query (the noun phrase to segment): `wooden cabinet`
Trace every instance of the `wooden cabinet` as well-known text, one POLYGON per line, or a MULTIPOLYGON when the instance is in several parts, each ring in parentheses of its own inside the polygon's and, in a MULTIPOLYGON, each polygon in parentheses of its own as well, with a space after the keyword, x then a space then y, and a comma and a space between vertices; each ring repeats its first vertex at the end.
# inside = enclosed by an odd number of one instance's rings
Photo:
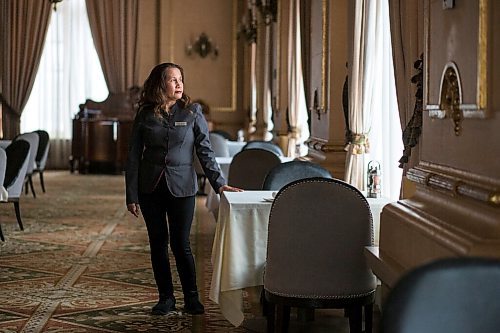
POLYGON ((125 169, 128 150, 128 144, 132 129, 135 110, 133 99, 127 94, 110 95, 104 102, 95 102, 87 99, 86 103, 80 105, 80 110, 73 120, 72 152, 70 158, 70 169, 72 173, 77 169, 79 173, 120 173, 125 169))
POLYGON ((70 165, 72 173, 76 169, 81 173, 119 173, 124 170, 126 162, 128 147, 128 141, 131 134, 133 120, 123 120, 106 118, 94 119, 73 119, 73 130, 72 153, 70 160, 70 165))

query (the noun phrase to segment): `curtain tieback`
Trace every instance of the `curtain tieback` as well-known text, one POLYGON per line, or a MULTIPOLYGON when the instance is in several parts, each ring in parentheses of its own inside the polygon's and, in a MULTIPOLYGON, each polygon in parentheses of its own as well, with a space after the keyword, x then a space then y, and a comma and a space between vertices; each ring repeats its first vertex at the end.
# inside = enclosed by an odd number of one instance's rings
POLYGON ((295 127, 291 127, 288 133, 289 137, 295 139, 299 139, 301 137, 300 128, 295 127))
POLYGON ((369 149, 370 147, 369 143, 368 136, 364 134, 359 134, 353 133, 352 138, 352 140, 350 144, 352 148, 352 154, 354 155, 358 155, 362 154, 369 153, 369 149))

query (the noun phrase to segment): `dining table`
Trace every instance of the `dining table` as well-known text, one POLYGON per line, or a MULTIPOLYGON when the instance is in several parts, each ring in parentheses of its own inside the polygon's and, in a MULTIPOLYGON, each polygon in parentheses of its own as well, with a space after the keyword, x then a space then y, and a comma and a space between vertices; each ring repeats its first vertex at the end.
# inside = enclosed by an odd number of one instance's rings
MULTIPOLYGON (((209 211, 213 213, 216 219, 218 218, 218 210, 220 202, 220 195, 214 191, 208 181, 205 186, 205 193, 207 193, 207 199, 205 205, 209 211)), ((216 157, 216 161, 219 165, 222 174, 225 179, 228 180, 230 164, 231 164, 233 157, 216 157)), ((280 156, 281 163, 288 162, 294 160, 293 157, 280 156)))
MULTIPOLYGON (((223 192, 218 209, 218 217, 215 231, 211 258, 213 269, 209 298, 218 304, 224 317, 236 327, 244 321, 243 302, 243 291, 250 288, 263 286, 264 267, 266 262, 267 246, 267 237, 269 216, 276 191, 248 191, 241 192, 223 192)), ((392 200, 385 198, 366 198, 372 213, 375 245, 378 245, 378 238, 380 218, 380 214, 384 206, 392 200)))
POLYGON ((251 287, 263 285, 263 276, 267 250, 267 235, 269 216, 272 204, 272 191, 246 191, 242 192, 223 192, 220 202, 219 215, 214 238, 211 257, 213 269, 209 298, 220 306, 221 311, 224 317, 235 326, 240 326, 244 319, 243 308, 243 289, 251 287))

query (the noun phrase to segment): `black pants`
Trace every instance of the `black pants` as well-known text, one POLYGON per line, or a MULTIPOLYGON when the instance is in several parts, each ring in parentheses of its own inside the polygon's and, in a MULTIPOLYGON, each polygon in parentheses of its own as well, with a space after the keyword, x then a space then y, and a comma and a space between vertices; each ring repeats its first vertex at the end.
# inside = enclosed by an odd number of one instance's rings
POLYGON ((194 212, 195 204, 195 197, 175 197, 170 193, 165 180, 163 177, 152 194, 139 194, 139 204, 147 227, 150 245, 152 266, 156 283, 160 296, 167 297, 173 297, 173 286, 168 253, 168 244, 170 239, 170 247, 174 255, 183 291, 186 296, 190 292, 197 291, 195 267, 194 259, 191 250, 189 238, 194 212), (168 215, 168 225, 166 217, 168 215))

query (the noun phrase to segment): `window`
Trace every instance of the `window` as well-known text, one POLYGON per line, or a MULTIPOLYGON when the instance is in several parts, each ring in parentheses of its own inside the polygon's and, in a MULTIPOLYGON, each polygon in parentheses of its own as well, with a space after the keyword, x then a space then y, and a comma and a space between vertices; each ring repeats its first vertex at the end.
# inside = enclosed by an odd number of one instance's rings
POLYGON ((382 189, 382 196, 395 200, 399 198, 402 176, 402 171, 399 167, 398 161, 403 151, 402 135, 397 102, 393 65, 388 0, 372 0, 367 2, 368 20, 367 36, 365 36, 366 44, 365 64, 366 68, 365 79, 369 82, 365 83, 367 99, 363 103, 371 109, 371 126, 369 132, 370 150, 365 159, 366 163, 372 160, 380 161, 382 177, 381 185, 382 189))
POLYGON ((62 1, 52 14, 39 68, 31 94, 21 117, 21 132, 27 132, 39 129, 47 130, 52 139, 70 139, 72 134, 72 119, 78 111, 78 106, 88 99, 102 102, 108 95, 108 91, 92 38, 86 10, 85 0, 62 1))

